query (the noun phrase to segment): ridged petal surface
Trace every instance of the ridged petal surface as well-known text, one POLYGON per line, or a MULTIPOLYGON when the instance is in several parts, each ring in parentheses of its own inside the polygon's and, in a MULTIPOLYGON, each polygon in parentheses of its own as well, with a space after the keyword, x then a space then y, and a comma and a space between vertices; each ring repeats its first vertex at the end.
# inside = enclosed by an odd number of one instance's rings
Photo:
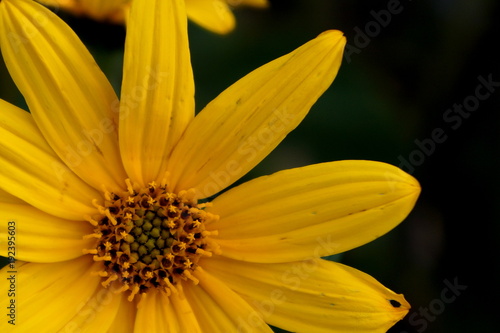
POLYGON ((385 332, 406 314, 410 307, 402 295, 397 294, 386 288, 369 275, 350 267, 337 263, 319 259, 281 264, 256 264, 220 258, 203 261, 203 266, 207 271, 223 281, 232 289, 243 296, 255 309, 258 315, 272 325, 294 332, 305 333, 385 332))
POLYGON ((325 163, 281 171, 269 176, 260 177, 229 190, 215 199, 208 211, 220 216, 219 221, 206 227, 210 230, 218 230, 217 242, 221 247, 224 256, 247 261, 266 263, 293 261, 314 257, 316 258, 343 252, 374 240, 391 230, 407 216, 413 207, 420 192, 420 186, 415 179, 398 168, 391 165, 379 162, 353 160, 325 163))
POLYGON ((294 129, 306 115, 311 107, 332 82, 336 75, 341 62, 345 39, 340 31, 328 31, 290 53, 259 68, 238 81, 218 96, 201 111, 190 124, 175 149, 170 160, 171 184, 176 191, 195 188, 200 198, 209 197, 230 185, 254 167, 276 147, 290 131, 294 129))
POLYGON ((46 140, 66 165, 88 183, 98 189, 104 184, 110 188, 116 189, 123 185, 125 175, 119 154, 117 137, 118 111, 118 100, 110 84, 78 37, 67 25, 48 9, 31 0, 2 0, 0 4, 0 43, 1 51, 8 69, 16 85, 23 95, 36 122, 46 140))
POLYGON ((4 101, 0 100, 0 155, 0 187, 11 195, 10 201, 15 200, 12 196, 19 198, 45 212, 61 218, 82 221, 86 214, 93 214, 97 211, 92 204, 92 200, 100 197, 99 193, 77 176, 58 157, 40 132, 33 119, 32 115, 4 101))
POLYGON ((155 180, 162 179, 166 170, 167 158, 187 125, 194 116, 194 84, 190 60, 187 31, 187 21, 183 0, 155 1, 134 0, 130 13, 125 50, 124 73, 120 101, 120 150, 127 173, 132 180, 143 185, 155 180))

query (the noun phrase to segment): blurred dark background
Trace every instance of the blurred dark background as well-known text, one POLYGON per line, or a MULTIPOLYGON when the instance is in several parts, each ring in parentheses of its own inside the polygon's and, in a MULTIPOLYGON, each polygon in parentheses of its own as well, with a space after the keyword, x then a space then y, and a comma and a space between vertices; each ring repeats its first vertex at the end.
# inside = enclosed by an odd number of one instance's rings
MULTIPOLYGON (((500 295, 497 287, 500 225, 499 159, 500 135, 500 82, 499 53, 500 12, 498 2, 491 0, 465 0, 415 1, 275 0, 269 10, 236 9, 238 25, 234 33, 221 37, 190 24, 190 35, 198 110, 228 86, 253 69, 294 49, 328 29, 341 29, 349 40, 345 59, 336 81, 315 105, 302 124, 265 160, 244 179, 251 178, 283 169, 327 161, 347 159, 366 159, 384 161, 401 167, 420 181, 423 191, 415 209, 403 223, 390 233, 369 244, 343 254, 340 261, 369 273, 391 289, 404 294, 413 307, 408 316, 389 331, 398 333, 427 332, 491 332, 497 327, 496 302, 500 295)), ((124 27, 102 24, 61 14, 87 45, 118 91, 120 85, 124 32, 124 27)), ((1 62, 0 68, 0 97, 20 106, 25 105, 1 62)))

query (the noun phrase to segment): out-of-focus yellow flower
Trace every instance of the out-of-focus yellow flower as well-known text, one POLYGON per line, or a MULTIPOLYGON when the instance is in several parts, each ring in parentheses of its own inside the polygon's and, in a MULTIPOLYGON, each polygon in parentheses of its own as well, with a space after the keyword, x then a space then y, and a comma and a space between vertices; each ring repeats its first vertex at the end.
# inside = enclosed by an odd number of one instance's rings
MULTIPOLYGON (((16 326, 0 320, 0 332, 257 332, 272 332, 267 323, 297 332, 384 332, 408 312, 409 305, 402 296, 391 291, 365 273, 320 257, 346 251, 371 241, 392 229, 409 214, 421 190, 416 179, 391 165, 368 161, 339 161, 292 169, 261 177, 225 191, 210 202, 203 202, 227 188, 261 161, 306 115, 311 107, 332 82, 340 66, 345 40, 340 31, 327 31, 294 51, 253 71, 220 94, 195 117, 193 79, 189 51, 184 0, 135 0, 131 8, 125 47, 123 77, 120 100, 80 40, 67 25, 47 9, 31 0, 0 0, 0 48, 8 70, 26 100, 30 114, 0 99, 0 239, 15 238, 15 255, 18 260, 1 270, 0 288, 8 291, 11 282, 15 285, 16 326)), ((0 242, 0 255, 11 255, 11 245, 0 242)), ((7 304, 7 293, 0 293, 0 304, 7 304)))
MULTIPOLYGON (((186 11, 188 16, 191 20, 204 28, 216 33, 223 34, 227 33, 233 30, 235 26, 235 18, 231 9, 232 7, 247 6, 258 8, 265 8, 269 6, 268 0, 185 0, 186 4, 186 11)), ((88 16, 94 19, 118 23, 123 23, 128 16, 131 0, 36 0, 55 9, 60 9, 71 12, 76 15, 81 15, 88 16)))

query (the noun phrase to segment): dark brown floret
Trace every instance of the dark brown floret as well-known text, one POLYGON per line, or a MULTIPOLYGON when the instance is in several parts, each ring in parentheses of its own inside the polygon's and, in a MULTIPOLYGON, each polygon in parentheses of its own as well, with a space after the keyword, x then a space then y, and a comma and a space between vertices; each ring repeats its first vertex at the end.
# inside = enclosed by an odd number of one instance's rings
POLYGON ((198 205, 193 194, 185 191, 179 194, 168 193, 166 186, 157 186, 153 183, 141 190, 132 189, 128 182, 129 189, 120 195, 115 193, 106 193, 104 205, 98 207, 103 216, 92 219, 98 239, 95 250, 86 250, 94 255, 95 261, 103 261, 103 272, 98 273, 104 278, 103 286, 118 282, 122 283, 122 290, 130 290, 129 300, 133 300, 136 294, 143 294, 153 287, 162 289, 168 294, 181 279, 197 282, 190 272, 195 272, 201 255, 210 255, 212 249, 201 254, 196 249, 207 249, 205 223, 215 218, 203 210, 204 205, 198 205))

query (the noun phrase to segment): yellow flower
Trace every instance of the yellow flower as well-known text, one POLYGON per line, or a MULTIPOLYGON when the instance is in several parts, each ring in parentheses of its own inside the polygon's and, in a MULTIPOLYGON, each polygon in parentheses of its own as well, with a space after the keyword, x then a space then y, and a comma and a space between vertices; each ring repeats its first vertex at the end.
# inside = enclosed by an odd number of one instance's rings
MULTIPOLYGON (((225 34, 233 30, 235 26, 235 18, 230 7, 245 6, 249 6, 257 8, 265 8, 269 6, 268 0, 185 0, 186 4, 186 11, 189 18, 202 27, 216 33, 225 34)), ((97 20, 108 21, 116 23, 121 23, 125 21, 128 16, 131 0, 36 0, 55 9, 62 9, 77 15, 89 16, 97 20)))
POLYGON ((77 36, 50 11, 30 0, 0 0, 0 46, 5 63, 28 105, 30 114, 0 99, 0 254, 12 261, 0 271, 0 304, 10 306, 0 323, 1 332, 271 332, 268 324, 297 332, 384 332, 406 314, 410 306, 401 295, 393 293, 364 272, 320 258, 354 248, 383 235, 403 220, 413 207, 421 188, 415 179, 395 167, 383 163, 366 161, 341 161, 308 166, 261 177, 225 191, 210 202, 206 200, 225 189, 260 162, 303 119, 314 102, 330 86, 340 66, 345 40, 340 31, 327 31, 296 50, 257 69, 224 91, 194 117, 194 89, 183 0, 137 0, 132 3, 126 41, 123 78, 120 100, 77 36))

